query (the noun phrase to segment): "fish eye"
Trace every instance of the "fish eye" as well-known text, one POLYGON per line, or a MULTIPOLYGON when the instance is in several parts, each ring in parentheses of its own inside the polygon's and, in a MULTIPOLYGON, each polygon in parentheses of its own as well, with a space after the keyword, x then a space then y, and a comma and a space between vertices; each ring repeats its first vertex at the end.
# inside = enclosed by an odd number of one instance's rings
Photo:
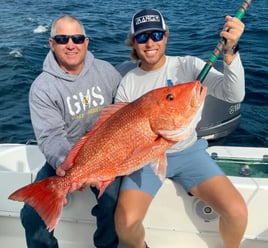
POLYGON ((172 101, 174 100, 174 95, 171 93, 169 93, 166 97, 167 100, 172 101))

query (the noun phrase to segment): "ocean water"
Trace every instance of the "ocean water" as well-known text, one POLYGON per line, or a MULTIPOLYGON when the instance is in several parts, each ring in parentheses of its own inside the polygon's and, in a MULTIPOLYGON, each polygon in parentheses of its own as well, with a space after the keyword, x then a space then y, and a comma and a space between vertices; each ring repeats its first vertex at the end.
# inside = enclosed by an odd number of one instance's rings
MULTIPOLYGON (((124 45, 124 40, 127 34, 133 13, 146 7, 159 9, 163 14, 170 29, 170 35, 167 50, 167 55, 193 55, 198 56, 206 60, 211 54, 219 39, 219 33, 224 23, 224 16, 229 15, 234 15, 242 3, 242 0, 207 0, 199 1, 195 0, 163 1, 105 0, 101 1, 59 0, 55 1, 49 0, 14 0, 10 1, 0 0, 1 9, 0 24, 0 143, 25 143, 29 140, 34 138, 29 116, 28 103, 28 94, 29 88, 34 79, 41 71, 43 61, 49 49, 48 40, 51 23, 57 17, 63 14, 70 14, 79 18, 84 24, 91 41, 89 49, 96 57, 107 60, 114 65, 121 63, 129 59, 129 48, 124 45)), ((246 25, 245 32, 240 41, 240 52, 246 72, 246 96, 241 108, 242 117, 240 125, 225 141, 225 145, 268 147, 268 14, 268 0, 253 0, 251 5, 243 20, 246 25)))

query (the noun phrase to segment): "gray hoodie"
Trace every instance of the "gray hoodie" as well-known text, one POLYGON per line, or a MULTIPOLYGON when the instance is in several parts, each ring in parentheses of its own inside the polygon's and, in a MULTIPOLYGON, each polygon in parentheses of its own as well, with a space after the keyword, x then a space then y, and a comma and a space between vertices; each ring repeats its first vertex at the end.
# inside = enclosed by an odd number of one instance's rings
POLYGON ((31 87, 29 95, 29 102, 32 125, 39 146, 47 161, 53 168, 57 168, 63 161, 65 157, 71 148, 86 132, 92 128, 98 118, 100 113, 104 107, 112 103, 114 99, 118 85, 121 79, 120 75, 112 65, 105 61, 94 58, 93 54, 87 51, 85 66, 79 75, 71 75, 63 71, 57 63, 53 53, 50 51, 45 60, 43 66, 43 72, 36 78, 31 87))

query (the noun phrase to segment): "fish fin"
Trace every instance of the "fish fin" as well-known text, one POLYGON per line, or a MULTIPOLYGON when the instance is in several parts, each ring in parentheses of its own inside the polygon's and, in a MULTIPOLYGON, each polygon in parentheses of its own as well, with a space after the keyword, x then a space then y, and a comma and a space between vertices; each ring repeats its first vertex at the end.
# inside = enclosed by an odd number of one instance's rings
POLYGON ((155 173, 159 178, 162 182, 164 181, 166 174, 167 161, 165 153, 161 154, 160 156, 157 160, 152 162, 151 165, 152 168, 155 173))
POLYGON ((111 116, 116 112, 125 106, 129 104, 129 102, 117 102, 119 103, 111 104, 102 110, 102 111, 98 120, 93 128, 94 129, 96 125, 97 127, 99 126, 104 122, 111 116))
POLYGON ((126 168, 124 170, 125 174, 123 175, 128 175, 137 170, 143 167, 147 164, 152 163, 152 167, 155 174, 159 177, 161 181, 163 181, 166 175, 166 168, 167 164, 165 152, 170 143, 168 142, 164 139, 160 137, 153 144, 145 146, 135 150, 130 158, 122 163, 123 164, 118 165, 118 175, 120 175, 120 170, 122 170, 122 168, 126 168))
POLYGON ((105 108, 103 110, 100 115, 99 119, 95 124, 92 129, 75 144, 70 151, 66 157, 64 161, 61 166, 68 168, 73 164, 76 157, 81 148, 92 135, 108 118, 120 109, 125 106, 129 104, 128 102, 119 102, 121 103, 112 104, 105 108))
POLYGON ((70 165, 72 165, 74 162, 77 155, 81 148, 86 142, 88 138, 93 134, 91 132, 81 138, 72 148, 67 155, 65 159, 61 165, 59 166, 63 166, 65 168, 70 168, 69 164, 70 165))
POLYGON ((103 181, 101 181, 99 191, 98 198, 100 198, 104 192, 107 187, 114 181, 114 178, 111 179, 103 181))
POLYGON ((46 179, 33 183, 19 189, 11 194, 11 195, 7 198, 11 200, 24 202, 28 204, 36 210, 45 223, 49 231, 52 231, 58 223, 66 196, 68 190, 62 190, 62 188, 58 188, 57 183, 58 178, 54 177, 51 177, 46 179))

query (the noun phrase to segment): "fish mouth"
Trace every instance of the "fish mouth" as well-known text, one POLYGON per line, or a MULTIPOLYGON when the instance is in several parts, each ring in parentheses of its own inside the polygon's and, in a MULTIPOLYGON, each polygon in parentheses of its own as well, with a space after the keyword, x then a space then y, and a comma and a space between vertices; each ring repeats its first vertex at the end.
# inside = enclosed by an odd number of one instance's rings
POLYGON ((200 106, 194 117, 190 122, 179 128, 171 130, 158 130, 158 134, 160 135, 167 140, 174 142, 177 142, 185 140, 193 133, 198 123, 201 119, 204 102, 200 105, 200 106))

